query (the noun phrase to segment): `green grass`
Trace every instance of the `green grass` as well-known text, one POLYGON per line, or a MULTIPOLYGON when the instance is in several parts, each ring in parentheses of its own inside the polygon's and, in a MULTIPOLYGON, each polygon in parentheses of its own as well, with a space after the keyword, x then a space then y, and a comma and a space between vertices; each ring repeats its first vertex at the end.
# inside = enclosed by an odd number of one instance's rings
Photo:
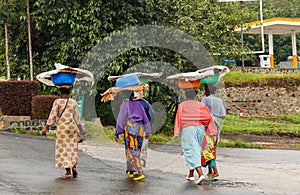
POLYGON ((240 139, 234 140, 227 140, 225 141, 221 139, 222 140, 218 143, 218 147, 223 148, 250 148, 261 149, 264 147, 260 146, 251 144, 249 144, 240 139))
POLYGON ((292 144, 291 146, 296 149, 297 147, 297 149, 300 148, 300 144, 292 144))
MULTIPOLYGON (((87 134, 87 140, 97 141, 99 142, 106 143, 115 142, 114 139, 114 133, 115 129, 105 127, 89 122, 86 121, 85 126, 87 134)), ((177 139, 176 139, 171 136, 167 136, 163 134, 161 134, 157 133, 159 134, 154 134, 150 136, 150 140, 149 141, 150 143, 161 144, 179 144, 181 140, 177 139)), ((122 136, 119 136, 120 140, 121 143, 123 141, 122 136)))
POLYGON ((291 114, 289 115, 281 115, 274 119, 269 120, 267 119, 261 119, 250 117, 239 118, 238 116, 231 115, 227 115, 224 121, 224 123, 222 129, 222 133, 227 134, 251 133, 260 134, 270 134, 279 133, 296 134, 300 133, 300 123, 296 122, 300 120, 300 115, 298 114, 291 114))
POLYGON ((248 72, 234 71, 232 71, 228 73, 223 77, 222 78, 226 84, 226 81, 237 82, 251 82, 260 79, 279 78, 289 78, 291 77, 296 78, 300 78, 300 74, 274 74, 270 73, 266 74, 260 74, 248 72))
POLYGON ((94 123, 86 121, 85 124, 86 133, 87 137, 87 140, 91 140, 100 142, 104 143, 108 143, 113 142, 114 138, 114 132, 108 128, 106 128, 100 125, 98 125, 94 123))

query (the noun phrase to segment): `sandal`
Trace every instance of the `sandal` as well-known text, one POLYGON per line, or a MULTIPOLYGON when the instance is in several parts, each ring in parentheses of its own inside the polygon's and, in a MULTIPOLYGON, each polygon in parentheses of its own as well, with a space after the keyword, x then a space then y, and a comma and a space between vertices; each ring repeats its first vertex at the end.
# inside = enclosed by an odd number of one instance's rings
POLYGON ((63 178, 67 179, 72 177, 72 175, 70 174, 64 174, 60 176, 64 177, 63 178))
POLYGON ((72 173, 74 178, 76 178, 78 174, 76 167, 72 167, 72 173))
POLYGON ((132 179, 135 181, 139 181, 144 179, 145 177, 145 175, 141 175, 135 178, 132 179))
POLYGON ((134 174, 129 172, 127 174, 129 178, 134 178, 134 174))

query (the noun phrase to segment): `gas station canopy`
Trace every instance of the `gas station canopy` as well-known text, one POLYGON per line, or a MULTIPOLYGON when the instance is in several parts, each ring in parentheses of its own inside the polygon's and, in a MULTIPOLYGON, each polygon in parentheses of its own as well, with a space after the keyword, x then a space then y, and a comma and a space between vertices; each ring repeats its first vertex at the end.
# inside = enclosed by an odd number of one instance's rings
MULTIPOLYGON (((293 62, 293 67, 297 69, 297 60, 296 39, 296 33, 300 32, 300 19, 296 18, 270 18, 272 19, 267 19, 262 21, 264 22, 258 21, 242 24, 243 29, 243 33, 248 34, 262 34, 261 27, 263 27, 263 30, 264 34, 268 34, 269 46, 269 52, 271 64, 271 67, 274 67, 274 63, 273 42, 273 34, 278 35, 282 35, 291 34, 292 36, 292 40, 293 62)), ((242 30, 240 27, 235 29, 235 31, 239 32, 242 30)))
MULTIPOLYGON (((286 34, 290 34, 293 32, 300 32, 300 19, 290 18, 271 18, 273 19, 269 19, 263 20, 264 35, 265 34, 276 34, 281 35, 286 34)), ((244 24, 243 25, 244 28, 250 27, 250 29, 243 29, 246 31, 243 33, 252 34, 261 34, 261 21, 254 21, 256 22, 252 22, 244 24)), ((236 31, 240 31, 240 29, 236 29, 236 31)))

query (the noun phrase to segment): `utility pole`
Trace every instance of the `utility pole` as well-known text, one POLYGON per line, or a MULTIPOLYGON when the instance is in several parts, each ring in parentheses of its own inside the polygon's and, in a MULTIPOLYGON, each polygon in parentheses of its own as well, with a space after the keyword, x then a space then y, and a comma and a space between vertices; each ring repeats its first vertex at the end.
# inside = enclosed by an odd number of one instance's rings
MULTIPOLYGON (((245 68, 244 57, 244 42, 243 31, 243 27, 242 14, 241 15, 241 23, 240 21, 241 29, 241 45, 242 49, 241 47, 242 51, 241 57, 242 65, 242 71, 245 72, 245 68)), ((243 1, 240 1, 240 9, 242 13, 243 6, 243 1)))

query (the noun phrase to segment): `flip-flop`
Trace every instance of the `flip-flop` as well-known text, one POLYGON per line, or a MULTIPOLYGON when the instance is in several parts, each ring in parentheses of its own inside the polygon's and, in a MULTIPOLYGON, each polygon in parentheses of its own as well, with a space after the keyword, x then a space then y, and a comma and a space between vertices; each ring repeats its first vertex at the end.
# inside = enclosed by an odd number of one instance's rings
POLYGON ((214 178, 209 178, 209 180, 214 181, 218 181, 218 178, 216 177, 214 178))
POLYGON ((189 181, 194 181, 196 179, 194 177, 190 177, 186 176, 186 179, 189 181))
POLYGON ((64 174, 60 176, 64 177, 62 178, 68 179, 72 177, 71 173, 70 175, 64 174))
POLYGON ((132 175, 129 171, 127 174, 129 178, 134 178, 134 174, 132 172, 132 175))
POLYGON ((142 176, 139 176, 135 178, 132 179, 135 181, 139 181, 144 179, 145 177, 145 175, 140 175, 142 176))

